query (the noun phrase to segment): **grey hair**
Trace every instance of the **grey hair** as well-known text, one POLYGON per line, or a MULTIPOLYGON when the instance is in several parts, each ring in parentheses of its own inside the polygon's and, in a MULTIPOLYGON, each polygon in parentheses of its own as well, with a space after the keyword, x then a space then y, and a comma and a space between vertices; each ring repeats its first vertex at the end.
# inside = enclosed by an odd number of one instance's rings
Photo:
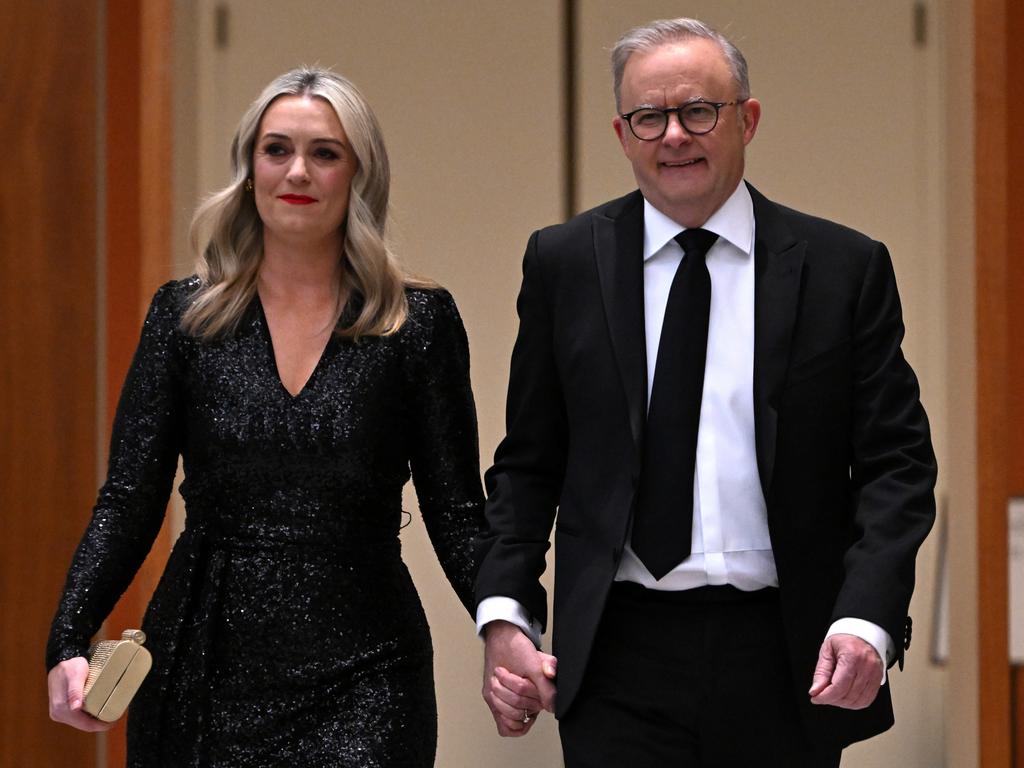
MULTIPOLYGON (((263 115, 275 100, 284 96, 307 96, 323 99, 334 109, 358 163, 351 185, 342 246, 339 301, 358 299, 359 313, 347 327, 336 329, 343 336, 386 335, 399 329, 407 316, 405 286, 429 285, 405 273, 390 248, 386 231, 389 203, 390 175, 389 162, 379 123, 364 97, 349 80, 325 68, 299 67, 278 77, 255 99, 241 119, 231 144, 232 182, 202 202, 192 219, 191 240, 197 255, 197 270, 201 283, 182 319, 183 329, 205 340, 233 333, 255 295, 259 270, 263 257, 263 227, 252 194, 246 190, 246 181, 252 178, 254 146, 263 115)), ((345 307, 338 305, 335 320, 337 327, 345 307)))
POLYGON ((723 35, 706 23, 692 18, 679 18, 667 20, 658 20, 632 29, 622 36, 612 49, 611 60, 614 84, 614 93, 617 112, 621 110, 621 88, 625 66, 633 53, 649 51, 666 44, 697 38, 706 39, 716 43, 722 50, 738 89, 737 99, 742 100, 750 98, 750 88, 747 62, 739 49, 723 35))

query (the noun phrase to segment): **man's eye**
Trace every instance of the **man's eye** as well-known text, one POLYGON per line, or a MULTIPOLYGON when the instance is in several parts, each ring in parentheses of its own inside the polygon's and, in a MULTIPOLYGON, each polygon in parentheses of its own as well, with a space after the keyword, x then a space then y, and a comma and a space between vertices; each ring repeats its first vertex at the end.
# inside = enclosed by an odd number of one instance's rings
POLYGON ((639 112, 634 115, 633 122, 639 126, 654 126, 660 124, 664 118, 664 114, 656 110, 646 110, 648 111, 639 112))
POLYGON ((714 120, 716 110, 712 107, 704 104, 695 104, 685 107, 684 114, 687 119, 693 120, 699 122, 714 120))

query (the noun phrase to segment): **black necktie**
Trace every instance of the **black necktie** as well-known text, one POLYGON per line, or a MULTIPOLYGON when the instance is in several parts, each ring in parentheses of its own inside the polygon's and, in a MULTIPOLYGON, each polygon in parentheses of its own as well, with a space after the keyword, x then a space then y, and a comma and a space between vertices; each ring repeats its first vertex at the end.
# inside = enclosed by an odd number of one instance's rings
POLYGON ((704 257, 718 236, 704 229, 688 229, 675 237, 685 254, 673 279, 665 311, 645 432, 643 461, 632 534, 632 549, 655 579, 660 579, 690 555, 691 549, 695 461, 704 376, 712 283, 704 257))

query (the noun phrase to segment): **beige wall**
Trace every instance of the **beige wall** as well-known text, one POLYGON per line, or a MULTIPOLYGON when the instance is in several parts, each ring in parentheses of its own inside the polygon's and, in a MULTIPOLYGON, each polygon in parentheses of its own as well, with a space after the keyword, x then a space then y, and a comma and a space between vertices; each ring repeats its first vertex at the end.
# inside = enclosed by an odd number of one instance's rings
MULTIPOLYGON (((765 193, 795 207, 842 221, 885 241, 893 253, 909 326, 906 352, 920 375, 941 464, 940 493, 949 498, 951 535, 957 543, 948 563, 955 583, 948 668, 930 663, 938 538, 933 536, 922 550, 914 605, 915 639, 906 670, 892 677, 898 725, 886 735, 848 751, 843 766, 970 767, 976 761, 976 703, 956 691, 974 689, 973 596, 973 543, 973 426, 969 414, 952 406, 973 395, 973 326, 949 319, 971 316, 970 166, 967 105, 956 95, 970 93, 968 0, 933 0, 928 45, 912 45, 911 2, 824 3, 802 0, 771 4, 749 0, 693 0, 685 10, 724 29, 748 54, 754 93, 764 105, 764 120, 749 153, 748 178, 765 193)), ((231 46, 219 51, 212 45, 213 0, 178 2, 176 247, 180 274, 189 270, 183 231, 195 199, 227 179, 227 144, 236 119, 266 80, 300 62, 332 64, 359 84, 378 111, 393 159, 395 239, 406 262, 452 289, 469 330, 485 467, 499 439, 522 248, 530 230, 562 218, 562 142, 557 129, 561 95, 561 30, 558 3, 535 0, 515 4, 450 0, 432 3, 232 2, 231 46)), ((418 522, 403 532, 404 547, 433 627, 441 723, 438 766, 559 766, 556 730, 548 717, 523 741, 499 741, 478 695, 481 654, 467 617, 447 589, 418 522)), ((578 0, 579 151, 575 166, 581 209, 632 189, 632 177, 613 136, 607 49, 627 26, 679 13, 679 4, 665 0, 578 0)))
POLYGON ((977 428, 974 405, 976 401, 974 213, 975 208, 974 145, 974 31, 972 3, 949 0, 941 5, 945 27, 941 63, 944 84, 941 121, 946 133, 942 165, 945 169, 943 233, 948 254, 944 314, 948 319, 946 340, 947 386, 944 416, 946 434, 950 436, 941 470, 947 490, 949 535, 948 570, 951 585, 949 610, 950 650, 943 717, 946 728, 946 765, 952 768, 974 768, 979 763, 978 578, 977 529, 977 428))

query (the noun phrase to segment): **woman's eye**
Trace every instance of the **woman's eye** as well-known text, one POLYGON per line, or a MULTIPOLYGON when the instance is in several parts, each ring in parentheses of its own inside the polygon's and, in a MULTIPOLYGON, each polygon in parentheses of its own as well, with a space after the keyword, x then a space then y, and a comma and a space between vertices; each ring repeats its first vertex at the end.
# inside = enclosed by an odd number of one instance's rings
POLYGON ((267 145, 263 149, 264 153, 269 156, 279 156, 285 154, 287 150, 284 146, 278 143, 272 143, 267 145))
POLYGON ((322 147, 316 150, 314 154, 317 158, 325 160, 335 160, 340 156, 333 149, 322 147))

